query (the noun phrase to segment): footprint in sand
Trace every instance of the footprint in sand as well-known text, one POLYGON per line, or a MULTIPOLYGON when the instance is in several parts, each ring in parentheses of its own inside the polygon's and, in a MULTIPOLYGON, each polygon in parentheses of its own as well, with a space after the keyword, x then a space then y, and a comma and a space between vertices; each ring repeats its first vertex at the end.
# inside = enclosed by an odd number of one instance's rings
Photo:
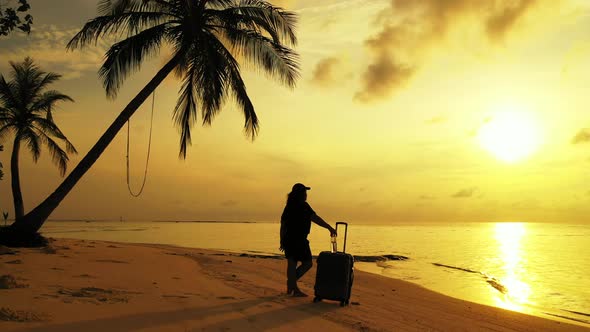
POLYGON ((162 295, 162 297, 167 298, 179 298, 184 299, 189 298, 189 296, 179 295, 169 295, 166 294, 162 295))
MULTIPOLYGON (((28 286, 27 284, 23 284, 19 283, 15 277, 11 275, 4 275, 0 276, 0 289, 6 289, 23 288, 27 288, 28 286)), ((25 279, 19 278, 20 280, 24 280, 25 279)))
POLYGON ((126 261, 122 261, 111 259, 98 259, 100 260, 95 260, 95 262, 108 263, 128 264, 130 263, 126 261))
POLYGON ((0 321, 25 322, 34 322, 45 321, 49 318, 46 314, 30 312, 31 311, 13 310, 3 306, 0 310, 0 321))
POLYGON ((94 287, 85 287, 80 289, 70 289, 62 288, 57 291, 58 294, 68 296, 68 297, 62 299, 63 302, 70 303, 77 299, 77 300, 93 302, 96 303, 96 301, 104 303, 125 303, 129 301, 128 294, 132 294, 133 292, 115 290, 113 289, 105 289, 94 287))

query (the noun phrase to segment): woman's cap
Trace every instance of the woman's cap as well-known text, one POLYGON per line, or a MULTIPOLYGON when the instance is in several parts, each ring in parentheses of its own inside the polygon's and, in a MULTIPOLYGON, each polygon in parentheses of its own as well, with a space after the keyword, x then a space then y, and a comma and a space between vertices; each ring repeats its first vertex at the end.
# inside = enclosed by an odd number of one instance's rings
POLYGON ((310 190, 312 188, 306 186, 301 183, 295 183, 297 184, 293 185, 292 190, 293 192, 298 191, 310 190))

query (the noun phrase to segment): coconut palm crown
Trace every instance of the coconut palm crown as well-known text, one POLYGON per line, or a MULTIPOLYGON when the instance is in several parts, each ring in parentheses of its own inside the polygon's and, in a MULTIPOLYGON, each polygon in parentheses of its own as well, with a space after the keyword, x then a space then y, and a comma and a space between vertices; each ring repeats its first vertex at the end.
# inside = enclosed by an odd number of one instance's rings
POLYGON ((240 65, 237 59, 243 59, 290 87, 294 87, 298 74, 298 55, 289 47, 297 44, 294 29, 296 18, 295 14, 282 10, 266 1, 254 0, 115 0, 102 0, 99 5, 100 16, 88 22, 78 34, 68 44, 69 49, 83 47, 91 43, 95 43, 104 35, 124 36, 123 40, 117 42, 109 49, 99 73, 108 96, 115 97, 120 86, 128 75, 139 68, 145 60, 159 53, 164 42, 172 48, 173 69, 183 82, 173 116, 175 123, 180 130, 180 157, 186 157, 187 148, 191 143, 191 129, 197 119, 197 111, 200 107, 203 124, 209 125, 221 107, 225 98, 232 94, 244 114, 246 134, 254 139, 258 130, 258 119, 240 73, 240 65))
POLYGON ((52 72, 46 73, 34 64, 33 60, 27 57, 22 63, 10 62, 12 70, 12 79, 8 81, 0 74, 0 139, 4 139, 9 134, 14 134, 14 141, 11 159, 11 176, 13 197, 16 217, 23 217, 24 209, 20 184, 19 171, 19 155, 21 144, 25 144, 31 153, 35 162, 40 158, 42 145, 46 146, 51 154, 53 162, 57 165, 62 176, 65 174, 69 160, 68 153, 77 153, 75 148, 54 122, 52 114, 56 104, 61 101, 73 101, 70 97, 54 90, 47 90, 48 86, 58 80, 61 76, 52 72), (65 147, 64 150, 56 141, 61 141, 65 147))

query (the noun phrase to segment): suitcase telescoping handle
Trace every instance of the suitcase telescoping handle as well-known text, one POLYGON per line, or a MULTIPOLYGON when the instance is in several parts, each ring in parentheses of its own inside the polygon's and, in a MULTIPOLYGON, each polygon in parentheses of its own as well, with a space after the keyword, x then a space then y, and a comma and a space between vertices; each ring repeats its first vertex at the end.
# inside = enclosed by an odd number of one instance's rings
POLYGON ((347 234, 348 223, 344 222, 336 222, 336 226, 335 228, 337 232, 337 230, 339 225, 344 225, 345 227, 344 240, 343 247, 343 251, 341 252, 345 253, 346 246, 347 234))

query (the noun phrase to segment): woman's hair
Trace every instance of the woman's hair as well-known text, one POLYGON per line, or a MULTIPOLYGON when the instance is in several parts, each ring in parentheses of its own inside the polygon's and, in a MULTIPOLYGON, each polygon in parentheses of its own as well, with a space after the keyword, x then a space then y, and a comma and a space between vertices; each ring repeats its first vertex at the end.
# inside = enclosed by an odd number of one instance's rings
POLYGON ((297 190, 295 191, 291 191, 287 196, 287 205, 294 203, 297 203, 304 202, 306 197, 306 192, 304 191, 297 190))

